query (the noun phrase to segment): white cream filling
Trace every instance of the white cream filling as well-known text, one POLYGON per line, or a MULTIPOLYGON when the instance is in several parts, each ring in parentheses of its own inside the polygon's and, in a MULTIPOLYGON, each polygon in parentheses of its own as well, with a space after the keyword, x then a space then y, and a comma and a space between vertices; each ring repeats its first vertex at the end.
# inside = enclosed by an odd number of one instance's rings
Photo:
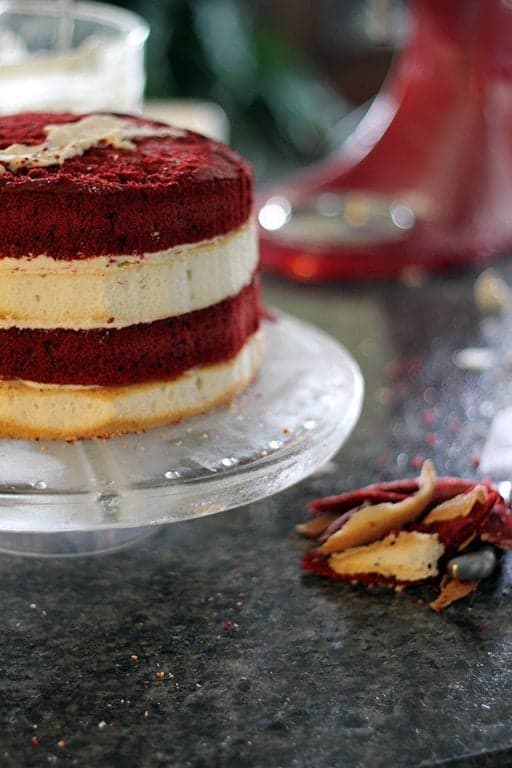
POLYGON ((65 384, 42 383, 35 381, 24 379, 16 379, 15 381, 21 386, 31 388, 40 392, 43 390, 50 390, 61 391, 64 389, 71 392, 85 390, 94 390, 101 389, 101 385, 87 385, 65 384))
POLYGON ((257 234, 254 221, 250 220, 236 231, 197 243, 183 245, 141 256, 128 255, 92 257, 79 261, 56 260, 45 255, 30 257, 0 259, 0 328, 61 328, 82 330, 105 327, 120 328, 139 323, 146 323, 208 307, 236 294, 251 281, 258 262, 257 234))

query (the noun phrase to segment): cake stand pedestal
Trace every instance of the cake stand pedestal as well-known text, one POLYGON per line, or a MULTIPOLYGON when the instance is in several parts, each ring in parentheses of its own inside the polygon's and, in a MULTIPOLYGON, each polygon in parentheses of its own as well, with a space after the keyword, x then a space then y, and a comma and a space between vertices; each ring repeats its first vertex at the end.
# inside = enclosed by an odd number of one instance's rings
POLYGON ((254 383, 228 407, 218 409, 201 417, 145 433, 106 440, 80 441, 73 443, 0 440, 0 552, 40 556, 71 556, 114 551, 152 533, 160 525, 208 515, 265 498, 303 479, 330 458, 347 439, 360 413, 364 384, 358 367, 347 351, 327 335, 309 325, 287 316, 264 324, 267 349, 265 365, 254 383))

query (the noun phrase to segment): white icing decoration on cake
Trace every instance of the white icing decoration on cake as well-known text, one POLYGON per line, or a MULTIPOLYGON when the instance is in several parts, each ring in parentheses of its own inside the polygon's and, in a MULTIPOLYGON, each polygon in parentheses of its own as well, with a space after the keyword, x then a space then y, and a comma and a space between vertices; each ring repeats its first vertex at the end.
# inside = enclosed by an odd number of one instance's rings
POLYGON ((132 139, 148 137, 179 137, 185 135, 185 131, 170 127, 158 127, 139 124, 111 115, 97 114, 85 117, 75 122, 69 122, 58 125, 48 124, 44 129, 47 138, 43 143, 35 145, 14 144, 0 151, 0 174, 5 172, 5 166, 14 171, 22 167, 32 168, 63 164, 67 159, 81 155, 89 149, 102 145, 109 145, 117 149, 129 150, 136 149, 132 139))

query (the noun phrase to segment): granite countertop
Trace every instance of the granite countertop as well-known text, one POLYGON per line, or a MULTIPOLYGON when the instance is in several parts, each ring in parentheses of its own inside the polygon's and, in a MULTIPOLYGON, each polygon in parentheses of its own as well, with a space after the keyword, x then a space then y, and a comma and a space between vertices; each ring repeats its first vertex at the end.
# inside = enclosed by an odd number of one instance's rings
MULTIPOLYGON (((509 694, 512 671, 512 564, 510 558, 473 596, 437 615, 408 592, 372 591, 301 574, 299 566, 303 543, 293 532, 308 500, 382 479, 415 475, 421 458, 432 457, 440 474, 478 475, 477 462, 493 413, 507 402, 512 386, 507 365, 469 372, 454 364, 454 352, 466 347, 493 347, 499 360, 506 360, 509 315, 481 316, 473 300, 476 269, 419 283, 382 283, 352 286, 308 287, 267 279, 266 295, 269 302, 317 324, 343 342, 362 366, 367 385, 363 414, 350 439, 332 463, 302 483, 270 499, 228 512, 163 528, 137 546, 112 555, 64 560, 0 557, 1 607, 0 766, 8 768, 54 765, 87 768, 229 768, 266 766, 287 768, 473 766, 506 766, 512 763, 512 700, 509 694)), ((512 266, 502 262, 497 268, 512 285, 512 266)))

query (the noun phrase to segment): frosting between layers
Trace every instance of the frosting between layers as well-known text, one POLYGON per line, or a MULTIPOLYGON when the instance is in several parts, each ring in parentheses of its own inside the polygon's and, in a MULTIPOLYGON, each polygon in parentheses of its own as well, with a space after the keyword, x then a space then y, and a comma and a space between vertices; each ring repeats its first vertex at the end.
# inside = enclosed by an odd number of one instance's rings
POLYGON ((256 278, 236 295, 214 305, 176 317, 114 329, 69 330, 65 329, 0 329, 0 378, 6 380, 20 379, 55 384, 68 384, 114 386, 166 379, 172 380, 194 366, 220 362, 236 355, 249 336, 258 329, 260 322, 259 284, 256 278))
POLYGON ((62 328, 78 330, 101 328, 122 328, 133 324, 146 323, 191 312, 217 303, 236 294, 251 281, 258 262, 257 234, 254 221, 250 221, 236 231, 194 244, 183 245, 145 255, 98 256, 79 261, 62 261, 43 255, 33 257, 0 259, 0 328, 62 328))
POLYGON ((263 335, 259 332, 252 335, 233 359, 216 364, 199 367, 172 381, 158 381, 122 387, 78 388, 65 386, 51 387, 15 381, 0 381, 0 436, 27 439, 56 439, 67 440, 110 436, 127 432, 137 432, 190 417, 227 402, 248 385, 257 372, 263 360, 263 335))

